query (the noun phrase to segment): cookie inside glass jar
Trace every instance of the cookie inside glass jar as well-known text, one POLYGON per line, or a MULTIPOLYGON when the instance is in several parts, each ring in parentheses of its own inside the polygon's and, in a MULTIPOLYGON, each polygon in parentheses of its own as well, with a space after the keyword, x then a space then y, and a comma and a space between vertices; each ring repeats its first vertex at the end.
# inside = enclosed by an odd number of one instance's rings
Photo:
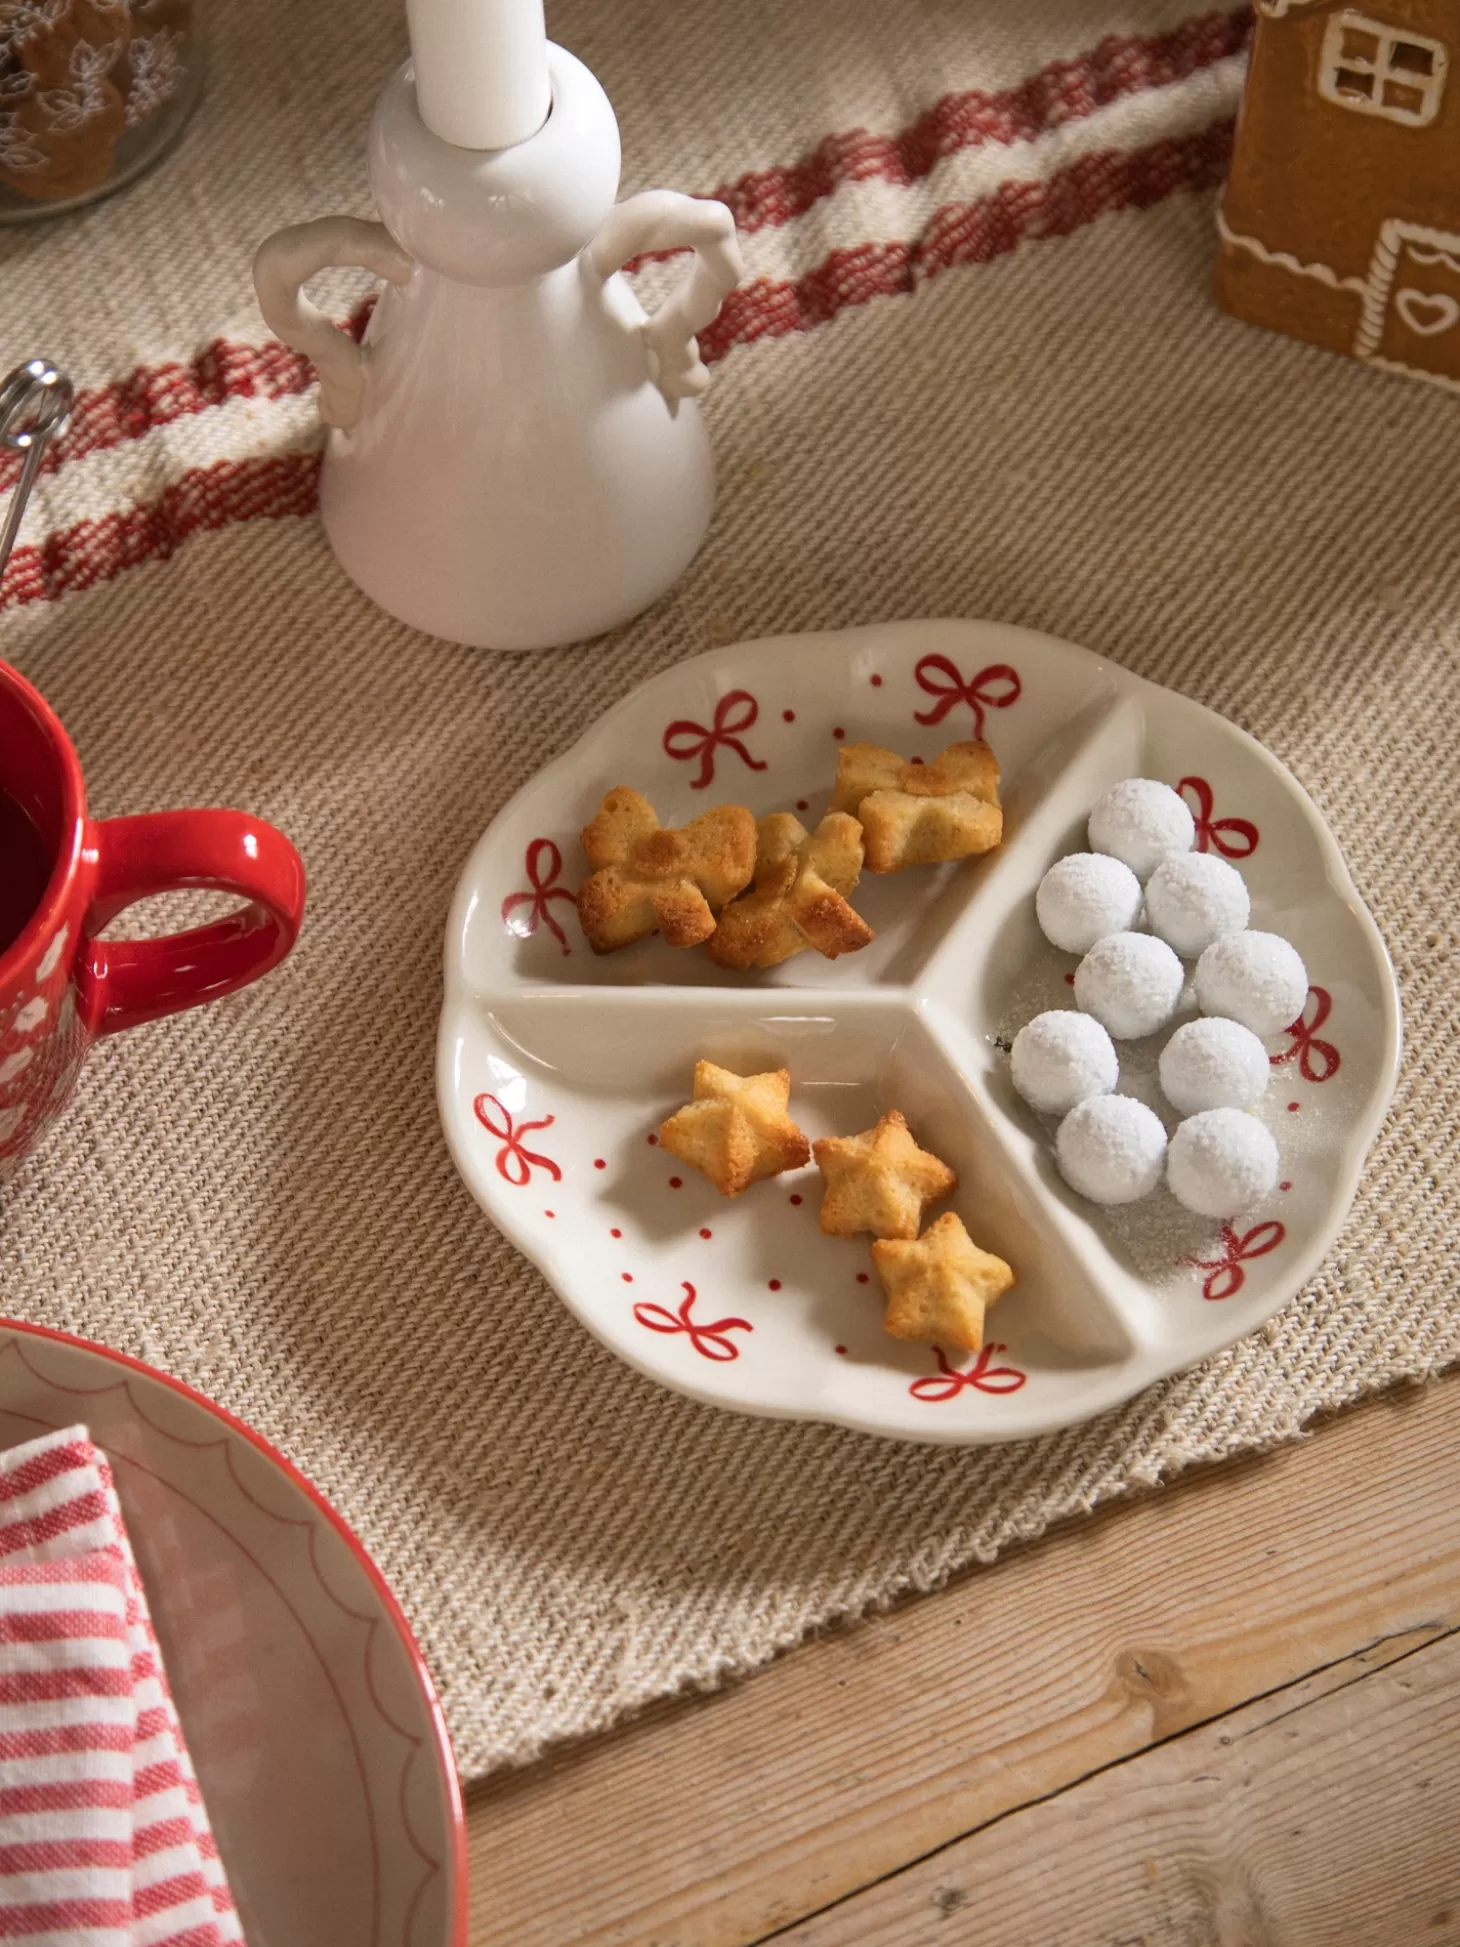
POLYGON ((201 89, 201 25, 197 0, 0 0, 0 221, 18 221, 51 215, 119 189, 159 159, 183 128, 201 89))

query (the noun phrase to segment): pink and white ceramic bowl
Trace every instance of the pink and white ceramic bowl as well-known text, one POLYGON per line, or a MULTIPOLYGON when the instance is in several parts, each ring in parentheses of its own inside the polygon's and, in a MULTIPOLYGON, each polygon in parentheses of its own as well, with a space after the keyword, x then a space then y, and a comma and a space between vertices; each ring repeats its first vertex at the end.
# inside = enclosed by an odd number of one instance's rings
POLYGON ((464 1947, 466 1931, 465 1831, 450 1745, 426 1666, 396 1601, 359 1542, 318 1492, 261 1437, 195 1391, 125 1355, 32 1325, 0 1319, 0 1443, 13 1446, 52 1428, 83 1422, 110 1460, 178 1708, 249 1947, 464 1947))
MULTIPOLYGON (((749 1412, 828 1421, 888 1436, 954 1444, 1025 1438, 1089 1418, 1262 1325, 1298 1291, 1335 1241, 1393 1089, 1400 1050, 1399 999, 1385 949, 1319 813, 1292 776, 1248 735, 1202 707, 1075 646, 1004 624, 930 620, 741 644, 673 666, 624 699, 505 805, 465 864, 449 924, 438 1067, 439 1108, 454 1161, 485 1210, 601 1340, 639 1370, 702 1401, 749 1412), (1191 1217, 1164 1191, 1124 1210, 1102 1210, 1071 1193, 1054 1168, 1051 1130, 1012 1091, 1006 1047, 1019 1025, 1046 1006, 1068 1005, 1074 959, 1049 947, 1035 925, 1033 892, 1049 864, 1083 845, 1088 808, 1110 783, 1133 774, 1167 779, 1194 810, 1200 844, 1237 862, 1253 896, 1253 925, 1287 935, 1303 955, 1313 983, 1301 1022, 1273 1040, 1266 1117, 1280 1141, 1282 1189, 1228 1225, 1191 1217), (869 739, 923 758, 972 735, 986 735, 1003 766, 1006 838, 998 853, 958 866, 862 879, 854 903, 878 931, 872 946, 832 963, 808 952, 767 973, 739 977, 655 939, 601 959, 586 948, 573 903, 584 870, 577 834, 612 785, 637 786, 675 826, 716 802, 820 816, 843 739, 869 739), (655 1128, 686 1097, 700 1055, 740 1071, 789 1066, 793 1112, 808 1136, 854 1133, 894 1106, 961 1177, 953 1202, 976 1241, 1012 1263, 1019 1282, 990 1315, 984 1351, 962 1359, 886 1337, 866 1247, 820 1234, 815 1170, 780 1177, 731 1202, 656 1145, 655 1128)), ((1122 1089, 1153 1102, 1159 1038, 1122 1045, 1122 1089)))

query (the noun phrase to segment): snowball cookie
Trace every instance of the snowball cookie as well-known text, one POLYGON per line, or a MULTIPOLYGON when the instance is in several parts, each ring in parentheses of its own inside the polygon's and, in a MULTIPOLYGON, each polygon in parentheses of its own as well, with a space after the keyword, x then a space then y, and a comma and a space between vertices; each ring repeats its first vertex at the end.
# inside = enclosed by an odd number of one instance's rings
POLYGON ((1262 1038, 1277 1034, 1300 1017, 1307 999, 1308 981, 1304 964, 1294 948, 1280 936, 1260 931, 1246 931, 1222 936, 1203 951, 1197 963, 1195 978, 1196 999, 1203 1014, 1233 1018, 1262 1038))
POLYGON ((1160 1088, 1175 1109, 1184 1117, 1219 1108, 1248 1109, 1266 1092, 1271 1068, 1264 1045, 1250 1030, 1227 1018, 1209 1017, 1187 1023, 1177 1029, 1163 1049, 1159 1061, 1160 1088))
POLYGON ((1150 877, 1145 896, 1147 922, 1151 930, 1182 956, 1195 958, 1219 937, 1246 929, 1250 915, 1250 900, 1243 876, 1231 865, 1214 855, 1194 852, 1162 859, 1150 877))
POLYGON ((1011 1075, 1016 1090, 1036 1111, 1062 1116, 1086 1098, 1113 1090, 1119 1075, 1118 1057, 1109 1035, 1096 1020, 1071 1008, 1042 1012, 1019 1031, 1011 1047, 1011 1075))
POLYGON ((1149 934, 1122 931, 1096 943, 1076 968, 1074 987, 1078 1008, 1091 1015, 1118 1039, 1133 1039, 1153 1033, 1166 1026, 1178 1008, 1185 977, 1181 962, 1169 946, 1149 934))
POLYGON ((1120 859, 1144 882, 1164 857, 1190 851, 1195 839, 1194 818, 1179 794, 1167 785, 1154 780, 1137 778, 1120 781, 1104 793, 1091 811, 1087 825, 1091 849, 1120 859))
POLYGON ((1102 937, 1134 928, 1142 903, 1141 885, 1130 868, 1116 858, 1100 853, 1075 853, 1060 860, 1044 875, 1036 894, 1036 914, 1041 930, 1053 946, 1072 953, 1084 954, 1102 937))
POLYGON ((1279 1165, 1278 1145, 1267 1127, 1255 1117, 1232 1107, 1207 1110, 1181 1122, 1172 1136, 1167 1157, 1167 1182, 1172 1193, 1187 1208, 1206 1217, 1227 1218, 1243 1211, 1269 1194, 1276 1183, 1279 1165))
POLYGON ((1159 1185, 1168 1142, 1160 1118, 1146 1105, 1130 1097, 1108 1094, 1086 1098, 1063 1119, 1056 1133, 1056 1157, 1063 1178, 1079 1194, 1095 1202, 1107 1205, 1126 1204, 1149 1195, 1159 1185))

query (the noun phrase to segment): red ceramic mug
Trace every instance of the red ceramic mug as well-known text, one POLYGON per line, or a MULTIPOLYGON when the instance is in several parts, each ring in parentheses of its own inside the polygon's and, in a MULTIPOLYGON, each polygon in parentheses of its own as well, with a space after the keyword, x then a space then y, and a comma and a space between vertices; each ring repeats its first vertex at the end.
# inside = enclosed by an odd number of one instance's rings
POLYGON ((174 811, 95 822, 87 818, 82 766, 60 722, 35 689, 8 665, 0 661, 0 1182, 29 1151, 68 1097, 92 1039, 222 997, 265 974, 289 953, 300 927, 305 897, 304 866, 290 842, 263 820, 230 810, 174 811), (183 889, 210 889, 238 895, 249 903, 218 922, 164 938, 136 942, 102 941, 94 937, 128 906, 148 896, 183 889))

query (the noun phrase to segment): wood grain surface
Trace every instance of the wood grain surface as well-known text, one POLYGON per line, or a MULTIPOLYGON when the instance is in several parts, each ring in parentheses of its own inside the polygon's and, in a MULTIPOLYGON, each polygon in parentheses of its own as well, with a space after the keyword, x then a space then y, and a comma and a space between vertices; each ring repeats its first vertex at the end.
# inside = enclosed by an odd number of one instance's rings
POLYGON ((609 1736, 488 1784, 469 1803, 473 1884, 471 1947, 742 1947, 778 1934, 803 1943, 1099 1943, 1099 1947, 1308 1947, 1460 1942, 1460 1648, 1448 1638, 1460 1628, 1460 1376, 1368 1403, 1271 1455, 1216 1467, 1062 1529, 929 1597, 802 1647, 743 1685, 662 1707, 609 1736), (1020 1889, 1000 1920, 988 1894, 1007 1878, 1020 1889))
POLYGON ((1383 1642, 994 1824, 778 1937, 790 1947, 947 1947, 1193 1947, 1193 1943, 1385 1943, 1385 1947, 1454 1947, 1460 1932, 1460 1635, 1429 1642, 1420 1633, 1383 1642))

